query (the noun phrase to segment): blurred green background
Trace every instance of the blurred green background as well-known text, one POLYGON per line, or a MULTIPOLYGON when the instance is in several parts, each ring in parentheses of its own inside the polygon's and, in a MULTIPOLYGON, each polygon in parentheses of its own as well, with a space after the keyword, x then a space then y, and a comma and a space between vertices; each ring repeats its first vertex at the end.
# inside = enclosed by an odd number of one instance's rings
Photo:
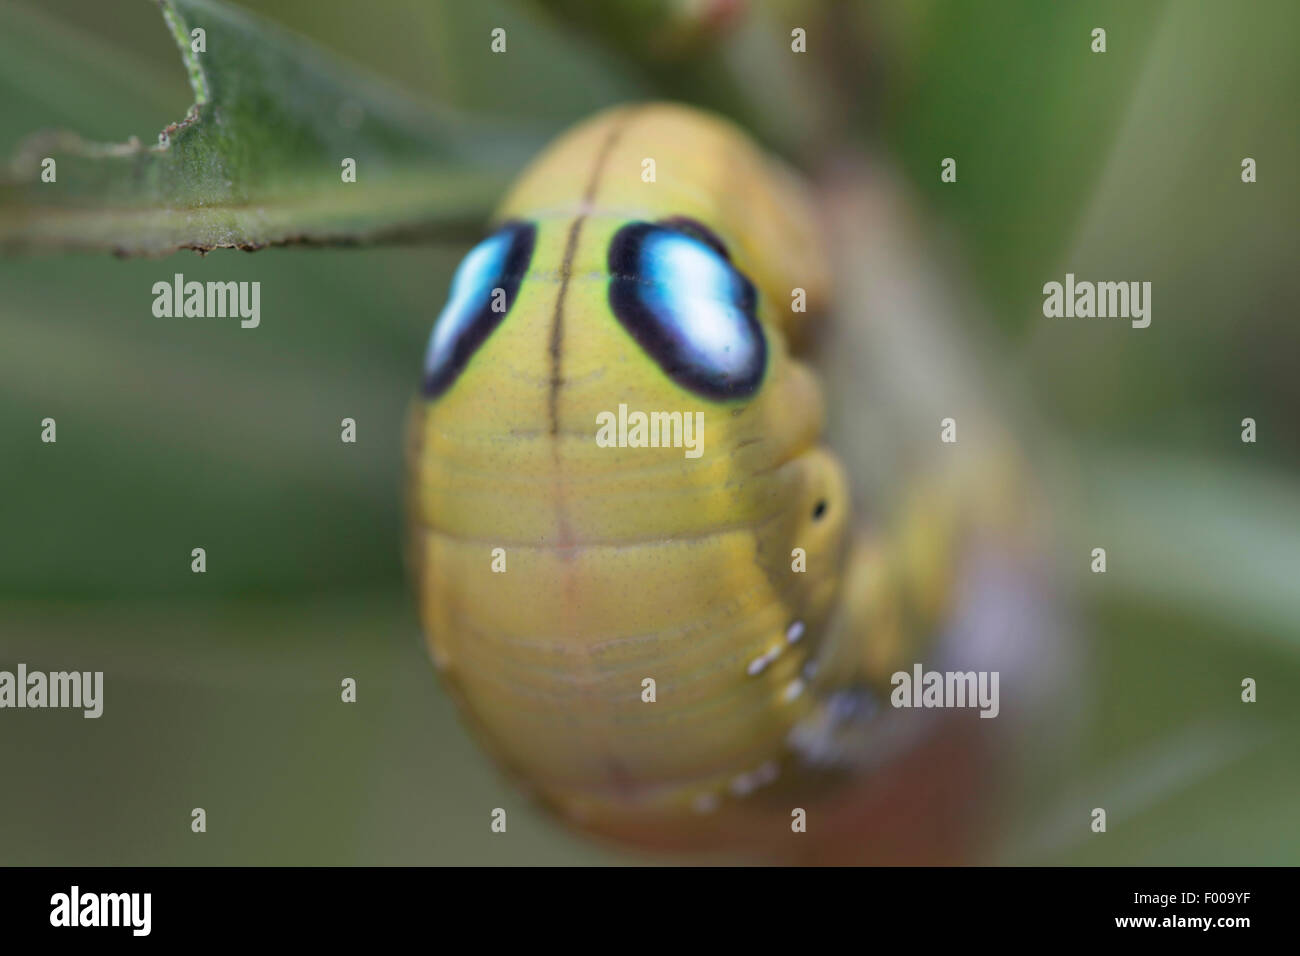
MULTIPOLYGON (((943 318, 982 340, 1039 421, 1041 445, 1064 480, 1061 559, 1077 595, 1083 705, 1077 735, 1035 742, 1006 798, 1005 824, 986 859, 1022 863, 1294 863, 1300 856, 1300 451, 1295 298, 1300 8, 1294 2, 906 3, 760 3, 721 39, 667 66, 615 23, 574 24, 564 3, 270 0, 246 5, 415 95, 547 138, 604 104, 665 94, 724 109, 814 173, 822 150, 863 149, 890 166, 932 253, 922 265, 969 292, 970 309, 943 318), (1070 271, 1082 278, 1149 279, 1154 285, 1153 325, 1043 319, 1041 285, 1070 271), (810 29, 808 62, 768 68, 795 24, 810 29), (1107 541, 1111 572, 1087 575, 1087 549, 1107 541), (1111 832, 1088 834, 1087 811, 1107 806, 1111 832), (488 55, 488 32, 507 28, 509 56, 488 55), (939 159, 958 157, 958 184, 939 183, 939 159), (1242 676, 1259 681, 1259 704, 1239 703, 1242 676), (1241 157, 1259 161, 1259 183, 1240 183, 1241 157), (1088 51, 1093 26, 1108 29, 1108 53, 1088 51), (1257 419, 1259 443, 1241 444, 1239 421, 1257 419)), ((76 255, 0 259, 0 666, 105 671, 105 717, 91 722, 68 710, 0 713, 0 864, 568 863, 641 860, 564 833, 504 782, 462 730, 426 659, 401 563, 401 434, 430 326, 464 246, 451 244, 174 255, 159 261, 76 255), (235 320, 155 320, 151 285, 177 271, 188 279, 262 280, 262 327, 243 331, 235 320), (509 839, 494 838, 486 825, 493 806, 510 811, 509 839), (208 574, 190 574, 190 548, 207 548, 208 574), (338 702, 342 677, 358 679, 358 704, 338 702), (208 834, 190 833, 189 810, 207 809, 208 834), (357 445, 338 441, 343 416, 358 421, 357 445), (39 443, 39 422, 57 419, 58 444, 39 443)), ((41 127, 70 127, 96 140, 151 139, 192 102, 183 70, 155 8, 141 1, 13 0, 0 7, 0 153, 41 127)))

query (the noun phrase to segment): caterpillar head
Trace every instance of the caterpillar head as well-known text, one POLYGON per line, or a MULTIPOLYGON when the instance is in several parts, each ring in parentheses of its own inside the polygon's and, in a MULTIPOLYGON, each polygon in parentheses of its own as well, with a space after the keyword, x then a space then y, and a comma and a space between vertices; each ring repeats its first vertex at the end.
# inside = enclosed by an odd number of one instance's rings
MULTIPOLYGON (((507 222, 468 252, 454 275, 447 302, 434 323, 425 357, 422 394, 432 401, 450 389, 512 310, 522 293, 536 287, 543 295, 527 297, 533 309, 526 321, 536 327, 550 320, 546 357, 551 375, 544 384, 535 371, 529 378, 537 384, 559 389, 565 364, 585 368, 588 362, 625 359, 623 383, 634 392, 643 371, 652 382, 656 375, 635 358, 651 364, 686 393, 714 402, 744 400, 760 389, 768 363, 768 336, 757 316, 758 296, 752 281, 732 264, 725 244, 705 225, 683 216, 655 222, 631 221, 618 226, 608 238, 603 263, 584 262, 576 269, 572 254, 585 220, 570 222, 565 258, 555 270, 534 266, 539 226, 525 221, 507 222), (553 293, 554 301, 548 311, 545 293, 553 293), (627 337, 620 344, 618 329, 627 337)), ((615 222, 599 218, 590 224, 603 237, 615 222)), ((521 345, 527 341, 527 330, 520 330, 521 345)))

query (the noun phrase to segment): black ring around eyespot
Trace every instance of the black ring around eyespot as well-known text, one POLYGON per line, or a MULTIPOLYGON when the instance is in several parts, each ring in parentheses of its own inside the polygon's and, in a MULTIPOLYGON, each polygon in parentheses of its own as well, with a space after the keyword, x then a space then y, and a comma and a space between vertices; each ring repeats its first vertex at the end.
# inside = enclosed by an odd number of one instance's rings
POLYGON ((715 250, 726 260, 730 263, 730 256, 726 245, 716 233, 704 224, 693 218, 684 216, 675 216, 657 221, 658 224, 690 235, 704 242, 715 250))
MULTIPOLYGON (((427 364, 431 356, 427 353, 422 392, 426 399, 435 399, 447 390, 464 369, 473 355, 505 318, 513 304, 517 293, 530 264, 536 241, 536 225, 527 222, 511 221, 504 224, 467 254, 466 259, 483 245, 501 236, 509 243, 500 269, 484 285, 481 304, 469 315, 460 319, 462 328, 453 341, 450 352, 432 369, 427 364), (496 287, 502 289, 505 297, 505 310, 493 311, 493 291, 496 287)), ((458 317, 445 314, 450 301, 435 321, 430 343, 441 321, 456 321, 458 317)))
POLYGON ((745 398, 756 392, 763 379, 767 362, 767 343, 756 315, 757 295, 754 285, 727 260, 725 252, 701 237, 669 225, 634 222, 622 227, 611 240, 608 256, 608 267, 611 277, 608 297, 612 310, 622 326, 673 381, 700 396, 721 401, 745 398), (749 363, 738 369, 709 367, 691 359, 689 344, 689 317, 659 314, 646 300, 647 291, 656 280, 643 274, 642 250, 646 240, 664 233, 685 235, 718 254, 729 273, 734 290, 731 305, 742 317, 742 328, 752 355, 749 363))

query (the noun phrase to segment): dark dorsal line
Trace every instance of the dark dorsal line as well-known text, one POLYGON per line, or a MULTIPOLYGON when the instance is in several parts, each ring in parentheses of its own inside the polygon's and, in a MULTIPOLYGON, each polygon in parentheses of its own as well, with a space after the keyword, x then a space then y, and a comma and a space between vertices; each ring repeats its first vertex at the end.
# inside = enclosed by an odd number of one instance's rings
MULTIPOLYGON (((554 309, 549 343, 550 371, 548 403, 550 434, 555 437, 559 433, 558 410, 559 389, 563 383, 562 347, 564 324, 564 308, 575 255, 582 227, 588 214, 584 208, 578 214, 569 228, 561 267, 561 279, 554 309)), ((618 122, 613 123, 600 147, 589 175, 582 199, 584 207, 593 201, 603 175, 610 153, 636 110, 627 110, 618 122)))

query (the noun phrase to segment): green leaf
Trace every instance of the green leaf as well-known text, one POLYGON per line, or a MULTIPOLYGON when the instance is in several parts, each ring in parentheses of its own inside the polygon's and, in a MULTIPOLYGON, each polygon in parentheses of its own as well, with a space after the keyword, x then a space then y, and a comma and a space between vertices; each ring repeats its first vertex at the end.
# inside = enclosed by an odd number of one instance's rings
POLYGON ((307 42, 263 20, 214 0, 155 0, 180 51, 195 101, 186 115, 162 129, 158 142, 95 143, 68 131, 47 131, 30 136, 19 148, 0 184, 0 251, 107 249, 126 255, 159 255, 178 249, 255 248, 288 243, 342 243, 455 234, 481 221, 509 180, 538 145, 540 136, 499 129, 418 103, 343 64, 307 42), (56 161, 56 182, 41 182, 42 160, 48 156, 56 161), (344 158, 356 160, 356 182, 346 184, 341 176, 344 158), (204 30, 204 51, 192 49, 192 30, 204 30))
POLYGON ((1081 574, 1082 583, 1097 593, 1158 602, 1222 622, 1224 638, 1245 647, 1244 629, 1293 655, 1300 651, 1300 636, 1295 623, 1300 617, 1300 491, 1291 475, 1267 470, 1249 460, 1254 447, 1240 443, 1239 463, 1133 452, 1097 451, 1080 466, 1089 494, 1072 530, 1075 554, 1089 555, 1091 547, 1105 544, 1110 564, 1108 574, 1081 574))

